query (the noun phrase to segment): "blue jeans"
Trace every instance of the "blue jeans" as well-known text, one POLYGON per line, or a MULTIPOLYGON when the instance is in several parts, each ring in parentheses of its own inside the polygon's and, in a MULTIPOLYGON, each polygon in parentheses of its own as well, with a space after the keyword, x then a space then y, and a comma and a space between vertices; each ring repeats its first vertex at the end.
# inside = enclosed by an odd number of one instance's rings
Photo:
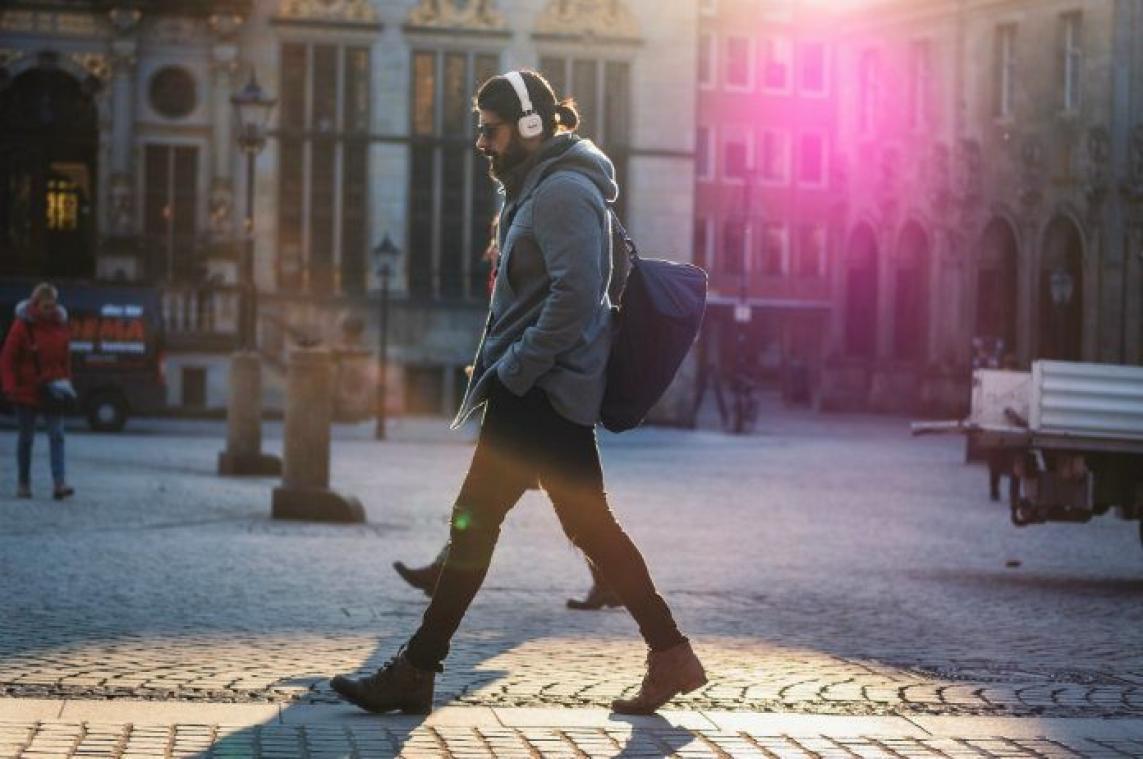
POLYGON ((18 441, 17 450, 18 478, 21 485, 30 485, 31 457, 37 416, 43 414, 49 438, 51 471, 55 486, 65 485, 65 462, 63 420, 62 414, 44 412, 27 405, 15 404, 16 415, 18 424, 18 441))

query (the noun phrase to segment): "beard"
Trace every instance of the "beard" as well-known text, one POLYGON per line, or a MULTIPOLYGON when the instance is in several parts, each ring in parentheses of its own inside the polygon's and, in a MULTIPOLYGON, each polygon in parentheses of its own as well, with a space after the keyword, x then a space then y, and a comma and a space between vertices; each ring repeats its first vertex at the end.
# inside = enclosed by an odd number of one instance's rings
POLYGON ((528 154, 524 147, 514 138, 502 153, 484 153, 485 157, 489 159, 489 175, 495 180, 503 184, 506 178, 510 176, 512 172, 527 160, 528 154))

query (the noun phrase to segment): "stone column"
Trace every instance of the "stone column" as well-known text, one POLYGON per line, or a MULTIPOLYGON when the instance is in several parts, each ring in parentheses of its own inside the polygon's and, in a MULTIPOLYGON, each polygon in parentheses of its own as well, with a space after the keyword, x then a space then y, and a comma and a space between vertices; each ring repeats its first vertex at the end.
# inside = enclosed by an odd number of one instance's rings
POLYGON ((230 100, 235 88, 234 77, 238 67, 238 46, 233 38, 244 21, 240 15, 216 14, 208 18, 209 26, 217 38, 211 49, 211 75, 210 92, 212 135, 211 150, 211 178, 209 204, 211 236, 220 241, 233 239, 235 214, 232 172, 235 159, 235 136, 233 130, 233 107, 230 100))
POLYGON ((248 352, 232 354, 229 374, 227 448, 218 455, 218 470, 220 475, 248 475, 277 476, 281 470, 281 463, 278 457, 261 453, 262 388, 261 383, 261 362, 258 353, 248 352))
POLYGON ((116 35, 110 44, 112 72, 111 95, 110 194, 111 198, 110 231, 113 236, 129 236, 136 233, 135 192, 133 151, 135 143, 136 75, 136 56, 138 44, 134 34, 141 16, 139 10, 115 8, 108 13, 116 35))
POLYGON ((272 492, 272 518, 344 522, 364 522, 364 509, 356 498, 341 495, 329 489, 330 443, 330 428, 332 416, 333 367, 331 352, 325 349, 302 348, 292 351, 288 368, 282 485, 272 492))

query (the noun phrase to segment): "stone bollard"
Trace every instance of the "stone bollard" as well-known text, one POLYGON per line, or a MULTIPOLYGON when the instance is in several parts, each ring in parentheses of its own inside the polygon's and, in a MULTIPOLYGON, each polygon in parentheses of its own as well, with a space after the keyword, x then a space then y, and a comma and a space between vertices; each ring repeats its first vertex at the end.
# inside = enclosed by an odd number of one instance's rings
POLYGON ((281 473, 281 461, 277 456, 261 453, 261 424, 262 404, 261 357, 255 352, 239 352, 231 355, 227 415, 227 448, 218 456, 218 474, 223 475, 251 475, 276 476, 281 473))
POLYGON ((292 351, 289 359, 283 448, 284 458, 281 486, 274 489, 272 499, 272 518, 344 522, 364 522, 364 509, 356 498, 341 495, 329 489, 330 429, 333 406, 333 370, 331 353, 324 349, 303 348, 292 351))

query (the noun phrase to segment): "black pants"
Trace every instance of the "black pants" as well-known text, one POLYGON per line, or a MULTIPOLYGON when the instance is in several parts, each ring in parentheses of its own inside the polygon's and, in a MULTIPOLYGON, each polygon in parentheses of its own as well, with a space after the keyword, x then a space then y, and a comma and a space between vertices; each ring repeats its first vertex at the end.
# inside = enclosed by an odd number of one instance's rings
POLYGON ((641 554, 616 520, 607 503, 594 428, 571 423, 553 410, 544 392, 536 387, 521 399, 496 382, 491 392, 473 459, 452 513, 449 550, 442 572, 420 626, 407 645, 406 656, 416 667, 435 670, 447 655, 451 638, 486 575, 504 518, 531 484, 538 480, 551 499, 566 535, 582 550, 632 614, 647 644, 654 650, 664 650, 684 641, 664 600, 658 595, 641 554))

